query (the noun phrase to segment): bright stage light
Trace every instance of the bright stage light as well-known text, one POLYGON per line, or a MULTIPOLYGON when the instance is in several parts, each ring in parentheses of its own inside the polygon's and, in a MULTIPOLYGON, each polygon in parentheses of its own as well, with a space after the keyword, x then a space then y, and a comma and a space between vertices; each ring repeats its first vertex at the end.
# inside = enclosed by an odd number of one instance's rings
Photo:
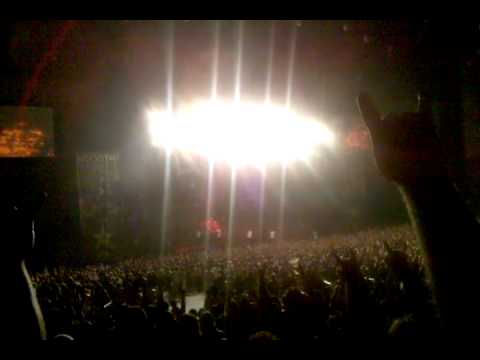
POLYGON ((271 162, 287 163, 299 160, 306 160, 313 155, 319 146, 332 146, 335 140, 333 132, 316 120, 302 116, 293 111, 286 108, 268 104, 250 103, 244 102, 200 101, 181 108, 175 113, 164 111, 151 111, 147 114, 149 131, 153 145, 170 150, 178 150, 202 155, 216 161, 225 161, 235 166, 248 165, 263 166, 271 162))

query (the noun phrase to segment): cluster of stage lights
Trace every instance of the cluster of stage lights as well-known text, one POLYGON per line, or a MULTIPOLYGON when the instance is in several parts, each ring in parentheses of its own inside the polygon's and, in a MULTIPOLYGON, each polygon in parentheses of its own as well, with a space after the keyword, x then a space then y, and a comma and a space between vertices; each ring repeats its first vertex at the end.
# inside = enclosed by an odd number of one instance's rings
POLYGON ((204 156, 211 161, 220 162, 226 162, 233 166, 264 166, 270 163, 281 163, 286 164, 296 161, 307 161, 322 146, 330 147, 334 145, 335 139, 333 132, 317 120, 303 116, 288 108, 265 103, 213 101, 200 101, 181 107, 176 112, 152 110, 147 112, 148 128, 153 146, 163 148, 168 152, 177 151, 204 156))

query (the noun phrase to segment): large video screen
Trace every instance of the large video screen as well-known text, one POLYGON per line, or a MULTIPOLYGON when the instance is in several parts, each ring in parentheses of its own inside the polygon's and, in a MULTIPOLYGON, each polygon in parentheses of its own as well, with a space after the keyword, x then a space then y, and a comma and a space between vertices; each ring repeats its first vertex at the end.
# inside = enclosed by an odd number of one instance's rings
POLYGON ((54 156, 54 139, 53 116, 53 110, 49 108, 37 107, 26 107, 0 106, 0 157, 50 157, 54 156))

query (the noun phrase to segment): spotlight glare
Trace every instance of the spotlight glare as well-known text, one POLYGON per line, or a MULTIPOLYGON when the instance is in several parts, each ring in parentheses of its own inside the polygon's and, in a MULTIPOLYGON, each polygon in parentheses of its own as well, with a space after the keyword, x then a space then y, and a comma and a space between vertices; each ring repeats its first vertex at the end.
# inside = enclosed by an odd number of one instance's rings
POLYGON ((289 163, 295 161, 307 161, 321 145, 329 147, 334 146, 335 140, 334 133, 324 125, 314 119, 302 116, 290 109, 268 103, 228 102, 217 100, 200 101, 181 107, 176 113, 165 111, 151 111, 147 112, 148 128, 153 146, 162 147, 170 151, 174 149, 198 154, 204 156, 213 161, 227 162, 233 166, 252 165, 261 168, 270 163, 289 163))

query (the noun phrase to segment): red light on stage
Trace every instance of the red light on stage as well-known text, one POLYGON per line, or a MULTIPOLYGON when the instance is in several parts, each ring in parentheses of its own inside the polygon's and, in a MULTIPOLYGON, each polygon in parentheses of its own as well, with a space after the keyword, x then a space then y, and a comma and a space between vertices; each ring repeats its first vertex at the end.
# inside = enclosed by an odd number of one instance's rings
POLYGON ((208 219, 204 222, 203 226, 206 232, 213 233, 217 233, 221 231, 221 228, 218 222, 214 219, 208 219))

